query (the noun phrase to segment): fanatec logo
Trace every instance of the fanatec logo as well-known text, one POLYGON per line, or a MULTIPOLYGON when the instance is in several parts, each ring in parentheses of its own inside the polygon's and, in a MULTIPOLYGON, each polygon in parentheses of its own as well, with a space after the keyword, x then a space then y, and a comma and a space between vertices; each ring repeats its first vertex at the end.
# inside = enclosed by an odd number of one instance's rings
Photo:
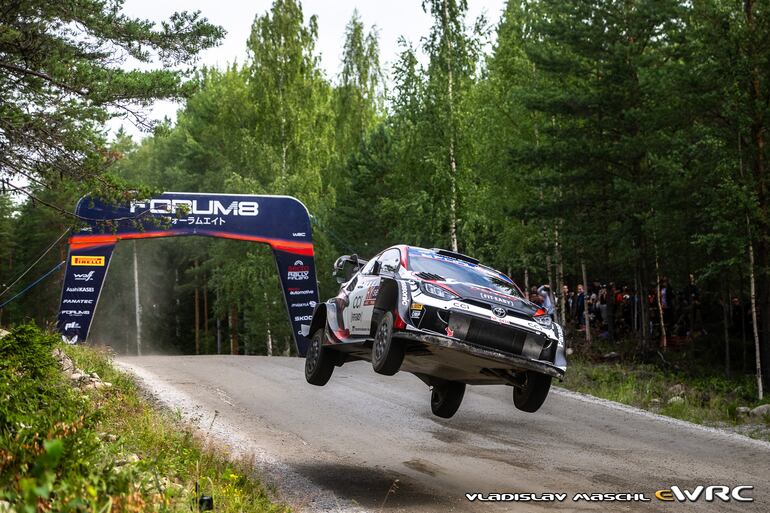
POLYGON ((86 281, 84 282, 92 281, 95 273, 95 271, 89 271, 91 272, 81 274, 75 273, 74 272, 74 277, 75 281, 86 281))
POLYGON ((93 299, 75 299, 65 298, 67 299, 63 299, 62 303, 71 304, 89 304, 89 305, 93 303, 93 299))
POLYGON ((149 209, 150 213, 157 214, 173 214, 180 210, 193 215, 256 216, 259 214, 259 207, 257 202, 253 201, 233 201, 226 205, 217 200, 152 199, 148 201, 135 201, 130 203, 130 212, 134 213, 138 210, 149 209))

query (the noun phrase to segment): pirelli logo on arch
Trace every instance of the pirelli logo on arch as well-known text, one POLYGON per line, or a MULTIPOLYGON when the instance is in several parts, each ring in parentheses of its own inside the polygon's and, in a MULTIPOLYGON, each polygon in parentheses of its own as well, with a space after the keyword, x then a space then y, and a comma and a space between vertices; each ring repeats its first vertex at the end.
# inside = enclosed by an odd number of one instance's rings
POLYGON ((73 255, 71 258, 71 264, 74 266, 105 266, 105 256, 91 256, 73 255))

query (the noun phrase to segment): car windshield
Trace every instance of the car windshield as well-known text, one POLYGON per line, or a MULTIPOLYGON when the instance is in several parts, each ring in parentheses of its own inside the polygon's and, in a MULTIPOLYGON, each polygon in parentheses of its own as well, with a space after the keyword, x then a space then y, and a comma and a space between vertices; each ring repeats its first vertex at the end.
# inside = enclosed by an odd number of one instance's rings
POLYGON ((442 278, 482 286, 511 296, 522 297, 518 288, 505 276, 485 267, 437 254, 433 252, 409 249, 409 269, 416 273, 422 272, 437 275, 442 278))

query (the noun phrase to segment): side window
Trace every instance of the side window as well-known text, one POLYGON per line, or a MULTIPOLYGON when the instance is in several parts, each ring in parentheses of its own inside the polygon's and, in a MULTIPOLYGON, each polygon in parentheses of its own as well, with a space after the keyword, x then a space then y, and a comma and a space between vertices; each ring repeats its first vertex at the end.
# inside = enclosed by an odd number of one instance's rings
POLYGON ((393 272, 397 271, 400 265, 401 257, 400 252, 397 248, 393 248, 384 252, 377 260, 380 262, 382 270, 393 272))

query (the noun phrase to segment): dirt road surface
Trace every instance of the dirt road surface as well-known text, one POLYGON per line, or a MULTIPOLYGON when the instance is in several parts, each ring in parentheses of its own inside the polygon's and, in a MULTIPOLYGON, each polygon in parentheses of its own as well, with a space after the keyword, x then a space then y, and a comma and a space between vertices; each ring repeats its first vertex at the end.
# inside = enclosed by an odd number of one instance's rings
POLYGON ((434 417, 430 411, 428 388, 414 376, 402 372, 391 378, 375 374, 367 362, 354 362, 337 369, 329 384, 320 388, 305 383, 302 358, 242 356, 151 356, 118 358, 117 364, 138 377, 145 388, 200 429, 212 441, 226 444, 234 453, 251 458, 258 473, 285 500, 301 511, 511 511, 770 512, 770 444, 650 414, 646 412, 558 389, 552 391, 541 411, 528 415, 513 408, 510 388, 501 386, 470 387, 456 417, 447 420, 434 417), (754 502, 660 502, 654 492, 674 485, 692 490, 699 485, 751 485, 754 502), (465 493, 567 493, 565 502, 470 503, 465 493), (644 493, 652 501, 623 503, 573 501, 574 494, 605 492, 644 493))

